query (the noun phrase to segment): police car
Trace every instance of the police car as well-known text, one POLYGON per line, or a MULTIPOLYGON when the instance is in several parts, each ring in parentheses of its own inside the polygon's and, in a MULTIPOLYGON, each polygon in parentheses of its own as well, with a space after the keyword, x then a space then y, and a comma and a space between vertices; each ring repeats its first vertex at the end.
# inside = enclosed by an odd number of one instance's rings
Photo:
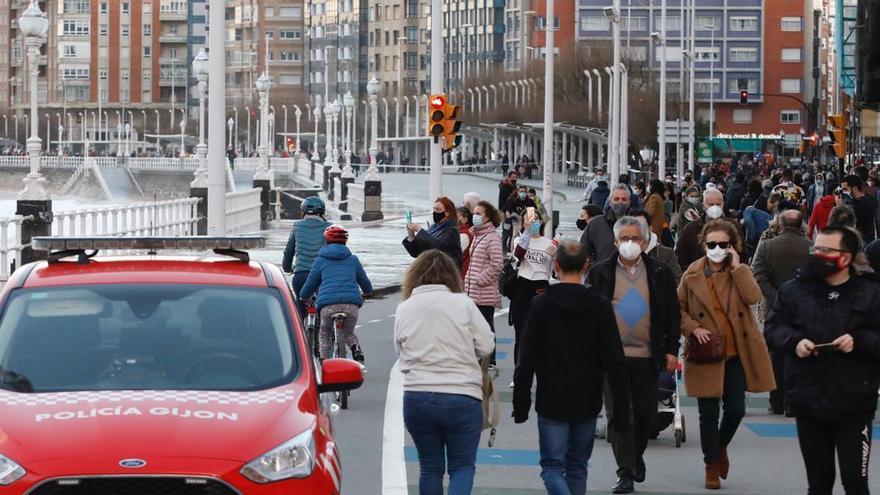
POLYGON ((49 252, 47 260, 18 268, 0 292, 0 494, 56 495, 69 494, 168 494, 205 495, 339 494, 342 468, 332 433, 331 407, 320 398, 322 393, 357 388, 363 383, 363 368, 353 360, 329 359, 318 365, 310 356, 293 297, 280 270, 274 266, 250 260, 246 250, 263 247, 262 237, 213 238, 209 237, 133 238, 34 238, 32 248, 49 252), (105 249, 118 253, 145 252, 137 255, 94 256, 105 249))

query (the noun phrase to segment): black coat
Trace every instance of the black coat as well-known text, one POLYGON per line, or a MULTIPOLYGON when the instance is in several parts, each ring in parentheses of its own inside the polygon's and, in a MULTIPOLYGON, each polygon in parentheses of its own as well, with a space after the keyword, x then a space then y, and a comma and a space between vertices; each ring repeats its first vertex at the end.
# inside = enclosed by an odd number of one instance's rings
POLYGON ((448 220, 438 224, 434 224, 427 228, 420 229, 412 241, 407 238, 403 239, 402 244, 410 255, 415 258, 425 251, 432 249, 438 249, 449 255, 456 263, 459 268, 461 267, 462 257, 460 234, 458 228, 454 222, 448 220))
POLYGON ((785 355, 784 393, 793 415, 830 420, 867 419, 873 417, 877 404, 880 381, 880 285, 864 277, 855 277, 842 286, 832 287, 806 272, 781 286, 765 325, 765 338, 772 349, 785 355), (848 354, 829 349, 823 349, 815 356, 799 359, 795 350, 798 343, 805 338, 817 344, 828 343, 847 332, 854 338, 854 350, 848 354))
MULTIPOLYGON (((649 291, 651 338, 652 356, 660 369, 666 369, 666 354, 678 356, 681 333, 681 319, 675 279, 669 268, 657 259, 642 255, 647 273, 649 291)), ((587 275, 587 283, 609 300, 613 299, 616 281, 616 269, 619 255, 615 252, 613 256, 593 265, 587 275)))
POLYGON ((537 375, 535 410, 541 416, 559 421, 574 422, 597 416, 602 408, 603 379, 607 377, 611 385, 616 414, 629 417, 629 401, 623 349, 611 303, 595 291, 579 284, 561 283, 549 287, 533 299, 521 346, 519 360, 514 372, 513 415, 519 423, 526 420, 531 403, 531 388, 533 376, 537 375))

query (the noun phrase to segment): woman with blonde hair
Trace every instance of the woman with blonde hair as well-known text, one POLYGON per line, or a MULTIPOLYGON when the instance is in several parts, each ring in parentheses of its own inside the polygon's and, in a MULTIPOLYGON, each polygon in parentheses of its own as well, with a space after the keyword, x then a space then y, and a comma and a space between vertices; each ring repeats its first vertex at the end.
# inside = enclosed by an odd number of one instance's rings
POLYGON ((689 395, 698 399, 701 446, 706 467, 705 484, 706 489, 720 489, 720 478, 726 480, 730 465, 727 448, 745 414, 745 394, 770 391, 776 388, 767 346, 750 307, 762 300, 762 292, 748 266, 740 262, 739 253, 744 248, 738 230, 733 223, 721 219, 707 222, 699 239, 707 254, 691 264, 683 276, 678 289, 681 314, 682 334, 687 338, 685 356, 685 385, 689 395), (724 414, 719 423, 722 402, 724 414))
POLYGON ((420 469, 419 490, 420 495, 443 495, 443 474, 449 471, 449 494, 461 495, 471 494, 475 470, 475 459, 483 423, 482 402, 482 374, 478 358, 489 355, 494 350, 494 340, 488 324, 474 302, 464 294, 458 268, 452 258, 439 250, 433 249, 421 253, 408 270, 402 284, 403 302, 397 307, 393 339, 400 369, 404 377, 403 413, 405 426, 413 439, 418 453, 420 469))

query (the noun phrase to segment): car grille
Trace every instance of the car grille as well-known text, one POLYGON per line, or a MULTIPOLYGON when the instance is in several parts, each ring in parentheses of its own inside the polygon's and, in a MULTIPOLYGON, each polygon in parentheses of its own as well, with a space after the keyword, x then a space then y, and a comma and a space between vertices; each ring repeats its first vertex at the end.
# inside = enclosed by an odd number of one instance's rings
POLYGON ((67 478, 49 481, 42 484, 30 492, 30 495, 238 495, 238 492, 223 483, 216 480, 203 478, 167 477, 102 477, 86 478, 67 478))

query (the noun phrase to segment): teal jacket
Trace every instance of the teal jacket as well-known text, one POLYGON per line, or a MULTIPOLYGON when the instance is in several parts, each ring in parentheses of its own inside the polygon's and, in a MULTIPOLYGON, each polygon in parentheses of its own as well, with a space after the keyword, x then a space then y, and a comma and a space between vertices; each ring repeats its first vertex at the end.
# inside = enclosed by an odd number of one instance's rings
POLYGON ((320 249, 326 244, 322 233, 332 224, 315 215, 308 215, 303 219, 294 223, 283 256, 282 267, 285 272, 307 272, 311 270, 320 249), (295 258, 295 266, 292 266, 295 258))

